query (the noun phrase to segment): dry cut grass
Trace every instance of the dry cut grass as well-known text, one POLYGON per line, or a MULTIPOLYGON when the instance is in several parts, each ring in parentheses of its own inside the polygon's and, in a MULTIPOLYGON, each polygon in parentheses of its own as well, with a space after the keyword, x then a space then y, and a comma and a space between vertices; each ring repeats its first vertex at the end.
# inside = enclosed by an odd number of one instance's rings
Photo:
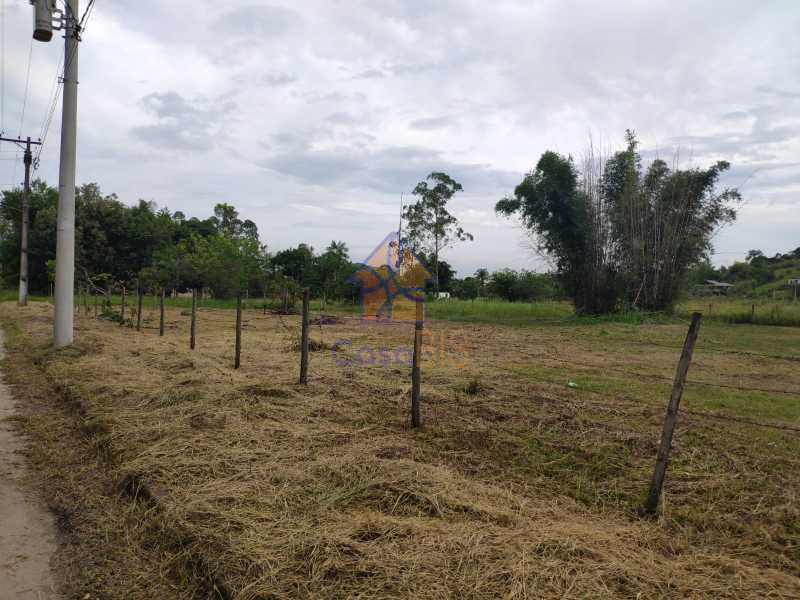
MULTIPOLYGON (((24 310, 5 304, 1 315, 18 321, 24 332, 15 351, 34 359, 47 378, 86 407, 86 423, 99 454, 122 481, 143 483, 166 517, 151 533, 156 544, 180 545, 218 585, 220 595, 243 599, 315 597, 338 598, 718 597, 731 598, 798 597, 799 593, 797 434, 778 431, 766 438, 753 437, 746 425, 691 418, 682 420, 662 516, 652 521, 634 514, 652 468, 663 402, 660 397, 649 403, 601 392, 584 394, 518 373, 518 366, 534 347, 580 349, 562 332, 434 324, 423 369, 423 431, 407 427, 409 368, 392 362, 394 349, 410 342, 409 326, 364 325, 350 321, 313 328, 321 350, 312 354, 309 386, 298 386, 297 319, 246 314, 242 369, 232 370, 233 322, 230 312, 201 312, 197 351, 188 350, 188 318, 170 311, 167 337, 147 327, 142 333, 85 317, 78 318, 76 348, 62 353, 48 350, 49 307, 37 304, 24 310), (362 366, 356 360, 374 355, 391 365, 362 366), (772 444, 772 457, 760 444, 772 444)), ((674 351, 666 350, 649 365, 670 372, 674 351)), ((164 553, 166 563, 181 560, 181 553, 164 553)))

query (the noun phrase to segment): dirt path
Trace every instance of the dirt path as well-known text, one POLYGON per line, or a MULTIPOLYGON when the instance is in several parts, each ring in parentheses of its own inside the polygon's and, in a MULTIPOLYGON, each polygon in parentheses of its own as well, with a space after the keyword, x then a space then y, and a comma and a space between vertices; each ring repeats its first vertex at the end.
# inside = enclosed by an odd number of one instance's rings
MULTIPOLYGON (((59 597, 54 591, 54 582, 50 568, 50 559, 56 548, 55 529, 51 515, 33 498, 26 494, 21 485, 26 469, 21 453, 24 448, 24 442, 6 419, 17 413, 11 391, 4 382, 0 372, 0 600, 52 600, 59 597)), ((0 360, 3 356, 3 334, 0 330, 0 360)))

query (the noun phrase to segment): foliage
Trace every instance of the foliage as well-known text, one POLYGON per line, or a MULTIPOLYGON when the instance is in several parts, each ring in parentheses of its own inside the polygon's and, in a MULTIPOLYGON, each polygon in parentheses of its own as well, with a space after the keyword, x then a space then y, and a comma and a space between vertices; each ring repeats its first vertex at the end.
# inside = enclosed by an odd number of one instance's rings
POLYGON ((759 250, 750 250, 743 261, 737 261, 728 266, 714 267, 708 260, 703 260, 690 267, 688 274, 688 291, 695 294, 705 292, 703 285, 707 280, 712 279, 734 284, 734 288, 730 293, 736 296, 756 297, 769 295, 776 299, 793 299, 794 291, 788 284, 789 279, 800 279, 800 248, 783 254, 779 253, 769 257, 759 250))
POLYGON ((473 236, 460 227, 458 221, 447 209, 447 204, 457 192, 464 190, 461 185, 443 172, 433 172, 425 180, 418 183, 412 193, 420 199, 405 208, 403 216, 406 226, 403 244, 411 249, 418 257, 425 252, 432 258, 434 291, 439 292, 442 287, 439 256, 441 251, 459 241, 474 240, 473 236))
POLYGON ((635 136, 629 130, 627 149, 615 154, 604 164, 590 152, 580 172, 572 159, 549 151, 543 154, 536 166, 515 189, 514 195, 496 203, 496 212, 508 216, 517 214, 525 226, 535 234, 542 250, 553 257, 566 291, 572 298, 579 313, 600 314, 627 308, 664 310, 673 304, 691 266, 709 254, 711 236, 721 226, 735 219, 734 203, 741 199, 736 189, 714 190, 720 174, 729 168, 729 163, 721 161, 706 169, 671 170, 663 160, 657 159, 643 170, 635 136))
POLYGON ((492 274, 488 286, 488 290, 492 295, 511 302, 522 301, 532 302, 533 301, 554 298, 557 294, 557 288, 552 275, 540 274, 529 271, 517 271, 506 269, 492 274))
MULTIPOLYGON (((217 204, 212 217, 204 220, 188 219, 181 213, 172 214, 166 209, 158 210, 154 203, 140 200, 135 206, 126 206, 114 195, 103 195, 96 184, 91 183, 78 187, 76 195, 76 281, 78 285, 101 289, 116 282, 127 286, 140 285, 146 289, 166 287, 184 290, 190 287, 207 287, 216 295, 226 298, 240 290, 252 290, 263 281, 267 260, 266 250, 259 242, 257 228, 252 221, 239 219, 236 210, 228 204, 217 204)), ((46 291, 51 280, 55 257, 57 190, 36 179, 30 193, 30 285, 32 291, 46 291)), ((0 255, 5 283, 12 286, 18 277, 19 220, 20 190, 4 191, 0 208, 0 255)))
POLYGON ((474 300, 480 295, 481 287, 479 280, 473 277, 467 277, 460 280, 456 279, 451 282, 451 289, 454 296, 461 299, 474 300))

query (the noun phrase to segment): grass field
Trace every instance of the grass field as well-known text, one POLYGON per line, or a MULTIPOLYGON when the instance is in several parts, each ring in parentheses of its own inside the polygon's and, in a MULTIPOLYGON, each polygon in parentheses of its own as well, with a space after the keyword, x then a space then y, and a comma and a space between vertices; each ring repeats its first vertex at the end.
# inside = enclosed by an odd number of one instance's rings
MULTIPOLYGON (((721 297, 689 298, 677 304, 672 314, 630 311, 600 317, 576 316, 571 303, 563 300, 512 303, 494 299, 430 301, 425 305, 429 318, 464 323, 481 323, 501 325, 536 326, 551 324, 561 325, 566 324, 584 325, 608 322, 639 324, 675 323, 689 318, 692 312, 701 312, 706 320, 735 324, 742 323, 800 327, 800 302, 774 302, 764 299, 756 300, 721 297)), ((359 315, 360 305, 351 302, 328 302, 323 309, 326 313, 359 315)), ((200 299, 199 306, 204 309, 231 309, 235 307, 235 299, 200 299)), ((191 298, 167 298, 166 307, 190 309, 191 298)), ((255 310, 263 307, 264 301, 258 297, 242 301, 245 308, 255 310)), ((158 299, 151 295, 144 298, 144 307, 151 311, 157 308, 158 299)), ((0 291, 0 301, 15 301, 16 291, 0 291)), ((311 307, 313 311, 323 311, 321 300, 312 300, 311 307)), ((266 305, 270 308, 280 308, 280 300, 269 298, 266 305)), ((121 302, 121 296, 113 295, 112 303, 118 311, 121 302)), ((42 296, 31 296, 32 302, 49 302, 49 298, 42 296)), ((137 298, 129 296, 126 301, 128 307, 134 307, 137 298)), ((93 310, 93 298, 87 298, 88 307, 93 310)), ((76 297, 76 304, 81 304, 82 298, 76 297)), ((294 310, 298 310, 299 304, 295 303, 294 310)))
POLYGON ((800 302, 773 302, 765 300, 754 300, 731 298, 704 298, 685 301, 677 306, 676 311, 678 315, 685 316, 694 311, 703 312, 706 318, 729 323, 753 323, 763 325, 776 325, 800 327, 800 302))
MULTIPOLYGON (((208 309, 199 312, 197 351, 188 350, 188 318, 170 308, 166 337, 158 338, 150 308, 142 332, 80 315, 73 350, 51 351, 49 306, 37 302, 22 310, 9 302, 0 307, 11 350, 6 366, 14 383, 49 381, 81 408, 78 419, 116 481, 145 485, 162 509, 156 522, 148 511, 130 535, 163 562, 162 572, 205 575, 236 598, 340 597, 476 598, 575 597, 797 597, 800 591, 800 328, 704 322, 682 405, 661 514, 654 521, 637 516, 654 462, 663 413, 686 328, 685 320, 556 322, 564 307, 504 307, 486 318, 524 327, 481 323, 468 306, 452 303, 432 314, 467 322, 429 321, 423 370, 423 430, 408 428, 410 325, 363 324, 353 319, 311 329, 319 351, 312 353, 309 386, 297 386, 299 319, 245 312, 242 369, 233 370, 233 312, 208 309)), ((31 432, 48 431, 46 415, 27 423, 31 432)), ((67 509, 80 513, 85 498, 67 509)))

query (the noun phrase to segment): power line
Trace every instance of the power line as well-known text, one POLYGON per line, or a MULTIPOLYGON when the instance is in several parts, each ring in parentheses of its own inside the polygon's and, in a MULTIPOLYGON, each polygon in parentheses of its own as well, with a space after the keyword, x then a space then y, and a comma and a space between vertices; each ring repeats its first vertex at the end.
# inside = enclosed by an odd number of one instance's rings
POLYGON ((5 0, 0 0, 0 133, 4 132, 5 126, 5 58, 6 54, 5 47, 5 0))
MULTIPOLYGON (((45 144, 62 89, 63 84, 62 65, 67 69, 68 65, 72 62, 77 46, 70 55, 65 66, 63 55, 56 70, 56 78, 51 96, 50 108, 44 120, 40 136, 42 143, 39 147, 34 162, 34 169, 38 167, 39 160, 44 148, 45 144)), ((85 31, 94 8, 95 0, 90 0, 85 10, 78 23, 76 35, 80 35, 85 31)), ((69 9, 69 5, 65 3, 65 15, 69 9)), ((66 18, 71 18, 68 14, 66 18)))
POLYGON ((33 39, 31 37, 28 57, 28 61, 26 79, 25 90, 23 100, 18 136, 21 137, 24 123, 28 94, 32 59, 33 39))

